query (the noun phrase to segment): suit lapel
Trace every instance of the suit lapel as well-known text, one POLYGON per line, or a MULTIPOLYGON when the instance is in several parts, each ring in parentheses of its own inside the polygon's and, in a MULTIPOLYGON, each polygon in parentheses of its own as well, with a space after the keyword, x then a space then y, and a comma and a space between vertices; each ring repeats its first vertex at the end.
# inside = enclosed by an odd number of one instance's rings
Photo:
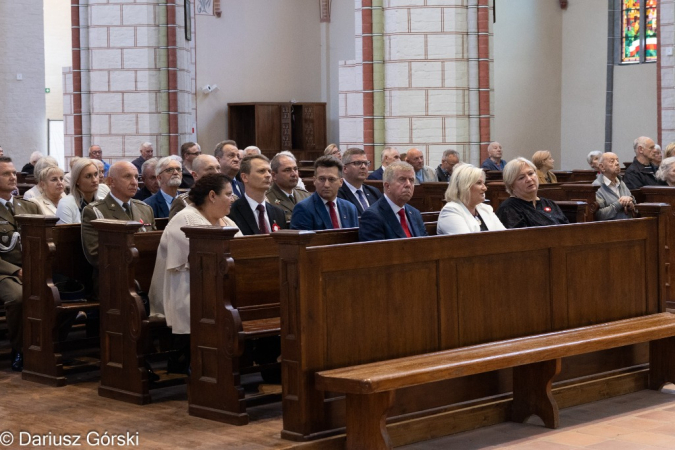
POLYGON ((331 220, 325 205, 322 198, 318 194, 314 193, 313 196, 314 206, 319 216, 323 222, 323 226, 327 229, 331 229, 333 228, 331 220))
POLYGON ((383 216, 385 218, 385 222, 389 224, 392 228, 397 238, 405 238, 406 236, 399 221, 397 216, 393 211, 386 199, 385 198, 381 205, 380 209, 383 216))
POLYGON ((240 205, 240 212, 242 216, 253 233, 254 234, 260 234, 260 230, 256 219, 246 199, 242 197, 240 205))
POLYGON ((364 210, 359 200, 345 184, 343 184, 343 186, 339 189, 342 190, 343 194, 346 198, 346 199, 356 206, 358 213, 359 217, 362 214, 364 210))

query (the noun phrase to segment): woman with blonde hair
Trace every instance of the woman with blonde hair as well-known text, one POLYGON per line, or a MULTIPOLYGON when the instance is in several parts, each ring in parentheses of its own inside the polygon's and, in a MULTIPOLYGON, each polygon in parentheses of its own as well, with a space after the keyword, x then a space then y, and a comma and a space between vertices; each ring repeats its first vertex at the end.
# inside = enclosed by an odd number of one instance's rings
POLYGON ((554 201, 538 197, 539 180, 536 173, 536 166, 527 159, 519 157, 506 164, 503 171, 503 179, 507 192, 512 196, 502 202, 496 212, 503 225, 507 228, 518 228, 562 224, 569 223, 568 219, 554 201))
POLYGON ((462 234, 486 231, 505 230, 504 226, 494 212, 491 206, 484 204, 487 188, 485 184, 485 172, 472 164, 460 164, 455 166, 445 194, 446 203, 439 215, 437 226, 437 234, 462 234))
POLYGON ((341 160, 341 153, 339 148, 336 144, 332 143, 328 145, 324 151, 324 155, 327 156, 332 156, 338 159, 339 160, 341 160))
POLYGON ((544 184, 557 183, 557 178, 552 172, 554 161, 549 150, 541 150, 536 152, 535 152, 532 158, 532 162, 537 169, 537 174, 540 184, 544 184))
POLYGON ((63 180, 64 176, 64 172, 57 166, 48 166, 40 171, 38 178, 38 185, 40 190, 40 194, 28 200, 38 205, 43 215, 56 215, 57 207, 62 197, 65 197, 64 188, 65 190, 65 184, 63 180))
POLYGON ((99 188, 99 169, 95 161, 88 158, 79 158, 72 164, 70 182, 70 194, 62 199, 57 207, 56 214, 59 220, 56 224, 71 223, 81 223, 81 211, 90 203, 96 200, 100 200, 104 197, 97 195, 99 188))

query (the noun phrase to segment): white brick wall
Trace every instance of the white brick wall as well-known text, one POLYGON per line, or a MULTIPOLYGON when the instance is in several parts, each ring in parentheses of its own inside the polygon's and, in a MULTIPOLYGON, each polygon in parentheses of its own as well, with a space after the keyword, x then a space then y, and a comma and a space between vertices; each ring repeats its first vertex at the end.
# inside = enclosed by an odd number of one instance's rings
MULTIPOLYGON (((168 116, 167 71, 159 70, 168 64, 168 51, 159 47, 167 45, 166 4, 155 0, 82 0, 80 13, 81 21, 81 37, 83 77, 83 138, 85 155, 91 141, 102 145, 106 161, 137 158, 139 145, 147 141, 155 145, 156 154, 165 155, 180 148, 168 149, 168 139, 162 139, 160 135, 168 133, 168 116)), ((192 138, 192 124, 196 122, 195 88, 194 31, 192 42, 185 42, 182 3, 176 6, 177 25, 175 29, 177 37, 179 140, 178 145, 192 138)), ((66 138, 67 158, 74 155, 72 129, 66 138)), ((72 109, 63 109, 72 119, 72 109)))
POLYGON ((27 162, 32 151, 47 152, 47 139, 45 92, 45 68, 43 26, 43 7, 42 0, 26 0, 21 2, 11 1, 0 1, 0 29, 4 30, 0 48, 0 142, 5 154, 13 158, 18 170, 27 162), (17 73, 22 73, 23 80, 17 80, 17 73))

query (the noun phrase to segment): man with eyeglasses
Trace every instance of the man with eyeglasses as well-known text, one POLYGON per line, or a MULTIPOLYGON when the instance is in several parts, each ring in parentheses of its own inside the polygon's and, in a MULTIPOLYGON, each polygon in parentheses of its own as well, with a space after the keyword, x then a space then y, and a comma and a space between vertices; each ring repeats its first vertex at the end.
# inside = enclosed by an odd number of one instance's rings
POLYGON ((304 189, 298 187, 299 177, 298 165, 296 159, 287 155, 279 153, 271 160, 272 180, 272 186, 266 194, 267 201, 283 210, 286 216, 286 220, 290 222, 292 215, 292 211, 297 203, 309 197, 311 194, 304 189))
POLYGON ((102 148, 96 144, 92 144, 89 149, 89 158, 99 160, 103 163, 104 169, 104 175, 108 177, 109 170, 111 165, 102 159, 102 148))
POLYGON ((175 198, 182 179, 182 165, 175 159, 169 156, 160 159, 157 164, 155 171, 159 183, 160 191, 143 201, 152 208, 155 218, 168 218, 171 205, 175 198))
MULTIPOLYGON (((195 182, 205 175, 219 173, 221 172, 220 165, 215 157, 211 155, 198 155, 192 163, 192 167, 191 174, 195 182)), ((185 192, 178 195, 172 203, 169 212, 169 220, 171 220, 175 215, 186 207, 191 203, 189 199, 189 192, 185 192)))
POLYGON ((291 229, 302 230, 320 230, 358 227, 358 212, 355 206, 346 200, 338 198, 338 191, 343 184, 343 163, 332 156, 324 156, 317 159, 314 164, 315 172, 314 178, 315 192, 308 198, 297 204, 294 209, 290 225, 291 229))
POLYGON ((343 154, 342 159, 344 167, 343 170, 344 184, 338 189, 338 197, 348 201, 355 205, 357 209, 359 218, 368 207, 381 198, 382 194, 377 188, 363 184, 368 175, 368 170, 371 164, 368 160, 365 151, 359 148, 349 148, 343 154))
POLYGON ((138 190, 138 172, 134 165, 127 161, 119 161, 112 165, 109 172, 108 180, 110 192, 104 199, 92 202, 82 210, 82 240, 84 252, 87 259, 94 267, 98 267, 98 233, 90 222, 96 219, 111 219, 141 222, 144 226, 139 230, 142 232, 156 230, 152 208, 143 202, 132 198, 138 190))
POLYGON ((201 149, 198 143, 192 142, 186 142, 181 147, 181 157, 183 161, 182 174, 182 181, 180 187, 182 189, 190 189, 196 181, 191 173, 193 161, 201 154, 201 149))

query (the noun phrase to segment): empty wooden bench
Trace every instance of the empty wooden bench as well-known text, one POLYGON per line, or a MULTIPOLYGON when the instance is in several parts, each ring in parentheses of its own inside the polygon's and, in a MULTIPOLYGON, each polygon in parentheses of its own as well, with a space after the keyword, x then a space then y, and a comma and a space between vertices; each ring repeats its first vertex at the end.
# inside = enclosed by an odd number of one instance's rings
POLYGON ((675 315, 667 312, 562 331, 484 344, 362 365, 319 372, 316 376, 316 387, 321 390, 346 394, 346 450, 369 449, 376 450, 393 448, 386 426, 387 414, 393 402, 395 390, 432 382, 513 367, 513 400, 511 406, 511 421, 523 422, 532 415, 538 415, 548 428, 557 428, 559 423, 559 410, 551 391, 553 379, 561 370, 561 358, 650 341, 650 361, 649 388, 659 390, 668 382, 675 380, 675 315))

